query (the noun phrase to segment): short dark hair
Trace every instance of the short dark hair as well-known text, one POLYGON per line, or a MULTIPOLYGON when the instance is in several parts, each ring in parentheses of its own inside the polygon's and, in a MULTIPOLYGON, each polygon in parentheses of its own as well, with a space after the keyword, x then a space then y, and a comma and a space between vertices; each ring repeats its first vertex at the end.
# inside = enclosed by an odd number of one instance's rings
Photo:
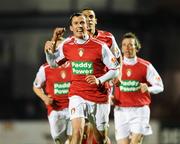
POLYGON ((84 8, 81 10, 81 12, 87 10, 89 10, 94 11, 94 10, 88 7, 84 8))
POLYGON ((83 8, 80 12, 82 13, 84 11, 89 10, 94 12, 95 18, 96 16, 95 11, 91 8, 87 7, 85 8, 83 8))
POLYGON ((78 13, 74 13, 70 16, 69 21, 69 25, 72 25, 72 21, 73 17, 85 16, 81 13, 79 11, 78 13))
POLYGON ((122 37, 122 38, 121 43, 122 41, 123 39, 127 38, 131 38, 135 39, 135 45, 137 50, 139 51, 141 48, 141 44, 139 40, 135 34, 131 32, 127 32, 129 33, 125 33, 122 37))

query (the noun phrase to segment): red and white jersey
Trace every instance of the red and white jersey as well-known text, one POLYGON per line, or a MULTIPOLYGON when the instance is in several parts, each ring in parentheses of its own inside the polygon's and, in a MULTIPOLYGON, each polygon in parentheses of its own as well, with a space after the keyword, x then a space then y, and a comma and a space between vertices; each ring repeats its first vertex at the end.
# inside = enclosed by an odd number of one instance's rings
POLYGON ((100 30, 96 30, 97 34, 95 38, 96 38, 101 41, 107 44, 107 45, 110 49, 114 56, 117 58, 121 57, 121 52, 113 35, 109 32, 100 30))
POLYGON ((122 80, 119 86, 115 88, 115 101, 117 102, 115 105, 123 107, 137 107, 147 105, 149 105, 151 101, 150 93, 152 93, 156 94, 163 91, 163 84, 161 78, 155 69, 150 62, 147 61, 140 58, 134 57, 136 58, 130 59, 124 58, 123 60, 122 73, 122 80), (140 89, 140 83, 146 83, 148 86, 148 92, 142 93, 140 89))
POLYGON ((78 95, 87 100, 92 101, 98 103, 103 103, 108 102, 108 100, 107 91, 105 91, 101 89, 95 84, 89 84, 84 78, 88 75, 94 75, 98 78, 103 82, 103 75, 105 74, 104 69, 105 66, 107 66, 109 70, 116 69, 119 67, 118 63, 116 59, 110 51, 106 44, 94 38, 89 38, 89 37, 85 40, 79 39, 75 39, 73 38, 59 46, 59 57, 57 58, 57 62, 59 62, 65 58, 71 61, 72 71, 72 82, 70 88, 69 96, 76 95, 78 95))
POLYGON ((49 115, 52 110, 60 110, 68 107, 69 100, 68 98, 69 86, 70 88, 71 75, 72 71, 71 70, 70 62, 67 61, 66 63, 61 66, 54 68, 51 67, 47 64, 42 65, 36 75, 35 81, 34 82, 34 86, 38 88, 43 88, 44 92, 48 95, 50 95, 53 99, 53 105, 51 105, 47 106, 48 112, 49 115))

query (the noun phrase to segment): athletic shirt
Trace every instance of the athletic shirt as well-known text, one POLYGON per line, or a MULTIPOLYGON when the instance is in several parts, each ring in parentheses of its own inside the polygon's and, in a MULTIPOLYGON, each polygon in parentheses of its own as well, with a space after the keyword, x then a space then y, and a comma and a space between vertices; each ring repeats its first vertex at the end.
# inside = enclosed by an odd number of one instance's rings
POLYGON ((53 99, 53 105, 50 105, 46 106, 48 111, 48 116, 52 110, 61 110, 68 107, 69 100, 68 99, 68 95, 70 84, 71 76, 72 70, 71 72, 71 67, 69 62, 66 62, 65 64, 56 68, 52 68, 47 64, 42 65, 39 70, 36 76, 36 79, 34 83, 34 86, 38 88, 39 87, 43 87, 44 85, 44 91, 47 95, 51 95, 51 96, 53 99))
POLYGON ((108 98, 107 91, 103 89, 105 88, 104 87, 100 87, 95 84, 89 84, 84 78, 88 75, 95 75, 97 78, 105 74, 104 70, 105 64, 102 62, 105 62, 109 69, 116 69, 117 65, 118 65, 117 61, 108 48, 105 44, 98 40, 93 38, 90 38, 82 44, 76 43, 75 39, 71 39, 63 44, 60 49, 60 57, 61 61, 64 57, 65 58, 72 62, 71 63, 72 69, 72 82, 70 87, 69 96, 77 95, 87 100, 98 103, 104 103, 108 102, 108 98), (104 58, 105 56, 102 55, 103 48, 106 50, 106 58, 104 58))
POLYGON ((157 85, 157 87, 154 87, 153 91, 157 91, 155 90, 163 87, 163 86, 161 78, 155 70, 156 69, 152 69, 154 74, 148 77, 149 81, 148 82, 147 79, 147 72, 150 66, 151 65, 150 62, 144 60, 140 58, 137 58, 137 62, 133 65, 126 65, 123 60, 122 73, 122 80, 119 86, 115 88, 115 101, 116 101, 115 105, 123 107, 138 107, 146 105, 149 105, 151 102, 151 98, 149 92, 142 93, 140 89, 140 83, 145 83, 149 85, 147 86, 151 86, 149 82, 154 83, 153 85, 157 85))
POLYGON ((113 35, 109 32, 100 30, 96 30, 95 37, 96 38, 101 41, 107 44, 107 46, 108 46, 115 57, 118 58, 121 56, 121 52, 119 48, 113 35))

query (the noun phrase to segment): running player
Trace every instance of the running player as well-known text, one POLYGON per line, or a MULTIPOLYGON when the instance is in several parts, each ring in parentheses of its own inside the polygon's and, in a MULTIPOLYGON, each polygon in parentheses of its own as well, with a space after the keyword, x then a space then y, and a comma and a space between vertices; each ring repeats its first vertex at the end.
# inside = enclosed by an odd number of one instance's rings
POLYGON ((109 117, 108 110, 109 112, 108 98, 107 91, 105 91, 103 86, 104 82, 108 80, 118 76, 119 72, 119 65, 116 59, 113 55, 109 49, 106 44, 98 40, 88 36, 86 19, 84 15, 80 13, 75 13, 70 19, 70 29, 73 33, 73 37, 66 41, 61 45, 59 47, 59 56, 56 60, 52 57, 51 51, 53 43, 52 41, 47 41, 45 48, 47 59, 52 66, 56 66, 63 61, 61 60, 67 59, 71 61, 72 69, 72 83, 70 87, 70 91, 69 95, 70 97, 69 108, 71 112, 71 116, 73 131, 71 144, 80 144, 82 141, 85 123, 85 118, 87 118, 97 129, 102 135, 102 138, 97 141, 100 143, 109 143, 108 139, 106 135, 109 117), (103 69, 106 65, 109 70, 106 74, 103 69))
POLYGON ((153 133, 149 124, 150 114, 149 104, 151 103, 151 98, 150 94, 157 94, 163 91, 164 87, 161 78, 151 63, 141 58, 137 57, 137 53, 141 47, 140 43, 135 34, 131 33, 126 33, 122 38, 121 44, 122 46, 123 57, 122 74, 122 78, 120 84, 116 88, 114 96, 115 96, 114 100, 115 104, 114 115, 115 129, 115 133, 116 139, 118 144, 141 144, 144 136, 153 133))
MULTIPOLYGON (((88 34, 94 38, 96 38, 101 41, 106 43, 109 48, 113 54, 118 60, 119 58, 119 60, 121 64, 122 55, 121 57, 121 52, 119 48, 115 39, 115 38, 112 33, 106 31, 100 30, 99 30, 96 28, 97 22, 96 14, 95 14, 94 10, 89 8, 86 8, 81 11, 81 12, 85 15, 88 27, 88 34)), ((107 85, 107 86, 109 89, 109 97, 111 97, 113 89, 113 84, 110 80, 108 84, 107 85)), ((102 137, 98 137, 98 133, 95 133, 95 135, 96 139, 98 139, 102 137)), ((92 128, 92 126, 88 126, 90 127, 86 129, 88 129, 92 128)), ((107 69, 105 66, 105 71, 107 71, 107 69)), ((91 136, 93 134, 86 134, 91 136)), ((87 141, 89 141, 89 139, 87 136, 87 141)), ((89 132, 92 132, 90 129, 89 132)), ((110 107, 110 104, 109 105, 110 107)))
MULTIPOLYGON (((71 69, 70 62, 67 61, 66 63, 56 68, 52 68, 48 63, 42 65, 37 73, 35 80, 34 79, 33 89, 36 95, 43 101, 46 106, 47 110, 48 118, 50 126, 50 131, 55 144, 65 144, 63 143, 69 144, 68 140, 70 140, 70 135, 72 135, 72 127, 70 121, 70 116, 68 108, 69 101, 68 97, 68 93, 70 85, 71 75, 71 69)), ((57 44, 61 43, 63 38, 61 36, 57 34, 55 39, 54 39, 57 43, 57 44)))

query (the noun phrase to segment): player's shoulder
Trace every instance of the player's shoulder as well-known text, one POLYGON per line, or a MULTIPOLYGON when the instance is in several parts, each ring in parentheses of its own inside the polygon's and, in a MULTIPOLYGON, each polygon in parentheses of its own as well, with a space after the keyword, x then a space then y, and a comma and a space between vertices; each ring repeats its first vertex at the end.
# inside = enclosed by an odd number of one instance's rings
POLYGON ((74 36, 71 36, 67 37, 66 40, 65 38, 63 42, 64 46, 66 44, 72 43, 74 40, 74 36))
POLYGON ((92 37, 91 38, 90 37, 91 41, 102 46, 105 45, 106 45, 106 43, 96 38, 92 37))
POLYGON ((151 64, 148 60, 143 59, 139 57, 138 56, 137 61, 143 65, 147 66, 151 64))
POLYGON ((45 63, 41 65, 40 68, 45 69, 50 67, 51 66, 47 63, 45 63))
POLYGON ((102 30, 97 30, 98 34, 101 35, 112 36, 114 35, 110 32, 102 30))

